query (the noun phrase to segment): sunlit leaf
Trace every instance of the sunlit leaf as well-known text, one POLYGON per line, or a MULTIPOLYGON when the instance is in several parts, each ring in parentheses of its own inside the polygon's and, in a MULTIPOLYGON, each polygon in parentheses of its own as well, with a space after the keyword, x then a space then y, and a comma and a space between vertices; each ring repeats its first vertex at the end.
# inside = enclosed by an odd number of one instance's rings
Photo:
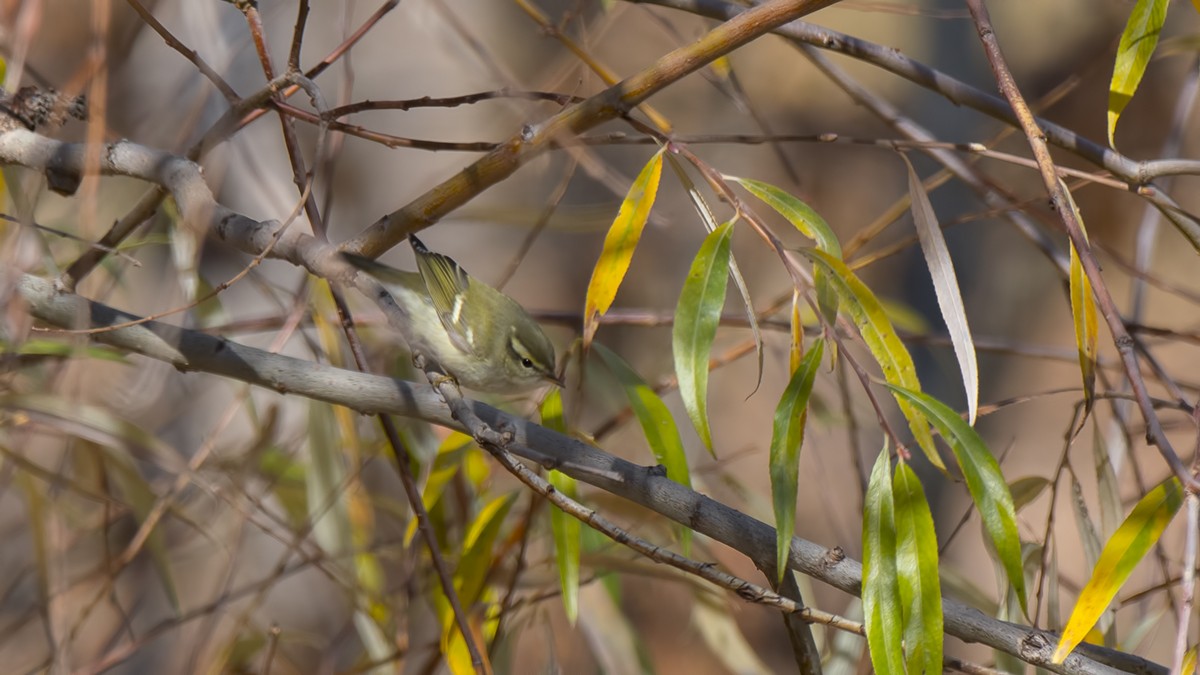
POLYGON ((798 463, 807 417, 808 402, 823 353, 824 340, 817 340, 795 371, 778 404, 774 415, 773 432, 770 446, 769 469, 777 536, 777 582, 781 582, 785 573, 793 534, 798 484, 798 463))
MULTIPOLYGON (((841 246, 836 236, 825 220, 814 210, 801 200, 780 188, 761 181, 731 176, 723 176, 728 180, 736 182, 780 214, 803 234, 814 241, 818 249, 839 260, 842 256, 841 246)), ((827 320, 831 321, 836 317, 838 296, 824 277, 824 272, 818 269, 814 275, 818 298, 818 304, 827 320)))
POLYGON ((1148 492, 1135 506, 1129 515, 1105 545, 1089 580, 1081 592, 1052 657, 1053 663, 1061 663, 1089 632, 1145 555, 1156 543, 1164 530, 1183 504, 1183 489, 1177 477, 1171 477, 1148 492))
POLYGON ((690 476, 681 439, 673 418, 662 400, 622 358, 601 344, 597 343, 593 345, 623 388, 657 461, 664 466, 670 479, 690 487, 690 476))
POLYGON ((942 672, 943 638, 943 617, 938 565, 938 544, 930 508, 922 487, 916 475, 906 462, 900 462, 896 468, 893 481, 894 514, 896 530, 896 561, 899 595, 904 618, 904 639, 907 653, 908 673, 936 674, 942 672))
MULTIPOLYGON (((564 610, 569 621, 573 626, 578 616, 581 549, 582 545, 581 522, 555 506, 550 512, 552 533, 555 547, 555 553, 563 599, 564 610)), ((569 476, 553 469, 547 477, 556 490, 575 500, 577 492, 575 480, 569 476)))
MULTIPOLYGON (((473 438, 459 432, 453 432, 444 439, 439 446, 422 489, 422 502, 427 512, 432 511, 442 496, 447 485, 461 471, 465 472, 466 458, 475 446, 473 438)), ((418 523, 416 518, 409 518, 404 535, 404 545, 408 546, 415 535, 418 523)))
MULTIPOLYGON (((592 344, 623 388, 656 460, 665 468, 668 478, 689 487, 691 486, 690 474, 680 434, 670 411, 661 399, 622 358, 599 343, 592 344)), ((680 525, 678 530, 685 551, 690 546, 691 529, 680 525)))
MULTIPOLYGON (((764 353, 761 328, 747 284, 734 257, 730 256, 729 263, 729 272, 741 297, 750 330, 755 343, 756 357, 756 381, 754 389, 750 395, 756 393, 761 384, 763 371, 764 353)), ((681 185, 686 191, 707 230, 711 233, 719 227, 716 217, 702 195, 674 155, 669 153, 666 156, 681 185)), ((729 222, 736 222, 739 217, 737 213, 729 222)))
POLYGON ((680 392, 686 409, 701 439, 711 454, 715 457, 707 412, 707 393, 709 374, 708 362, 725 301, 730 255, 730 239, 733 223, 729 222, 719 227, 707 236, 693 262, 677 304, 673 329, 673 351, 680 392))
POLYGON ((949 333, 965 389, 968 411, 968 422, 973 425, 975 421, 978 407, 979 377, 975 349, 954 267, 944 237, 928 195, 912 164, 906 155, 900 154, 907 168, 912 214, 925 261, 931 275, 939 307, 949 333))
POLYGON ((454 575, 456 583, 460 583, 460 599, 467 607, 479 598, 489 569, 493 563, 492 551, 504 518, 516 497, 516 493, 508 493, 495 498, 482 508, 469 527, 463 541, 463 553, 454 575))
POLYGON ((966 480, 968 489, 984 524, 985 528, 1024 612, 1027 612, 1021 545, 1017 529, 1013 499, 995 458, 977 432, 949 407, 924 393, 889 384, 890 389, 916 406, 925 414, 950 446, 966 480))
POLYGON ((1115 148, 1114 135, 1118 119, 1138 87, 1156 47, 1167 13, 1169 0, 1136 0, 1120 39, 1109 92, 1107 119, 1107 129, 1109 145, 1115 148))
POLYGON ((589 346, 599 324, 597 319, 608 311, 625 276, 656 197, 662 166, 662 152, 660 148, 643 168, 632 184, 606 236, 601 254, 594 268, 586 294, 584 317, 584 344, 589 346))
POLYGON ((863 515, 863 567, 862 598, 864 619, 872 666, 879 675, 905 675, 905 665, 902 652, 903 627, 896 566, 896 537, 889 455, 886 445, 875 462, 869 481, 863 515))
POLYGON ((44 356, 65 357, 78 356, 107 361, 126 363, 127 359, 125 354, 111 347, 103 345, 78 345, 54 340, 36 339, 23 342, 14 349, 12 344, 0 341, 0 354, 13 353, 25 356, 44 356))
MULTIPOLYGON (((1084 270, 1075 246, 1071 243, 1070 250, 1069 281, 1071 306, 1079 361, 1081 370, 1085 400, 1085 414, 1090 412, 1094 401, 1098 334, 1097 311, 1090 281, 1084 270)), ((1072 196, 1064 181, 1060 177, 1059 185, 1065 194, 1086 241, 1087 235, 1082 218, 1072 196)))
MULTIPOLYGON (((886 381, 912 391, 920 391, 920 385, 911 356, 897 335, 882 306, 870 289, 850 271, 842 261, 820 250, 804 249, 800 252, 829 273, 829 278, 838 295, 844 310, 848 313, 862 335, 865 344, 879 365, 886 381)), ((913 436, 931 463, 944 472, 945 466, 938 454, 927 421, 921 411, 902 395, 895 393, 896 400, 908 423, 913 436)))

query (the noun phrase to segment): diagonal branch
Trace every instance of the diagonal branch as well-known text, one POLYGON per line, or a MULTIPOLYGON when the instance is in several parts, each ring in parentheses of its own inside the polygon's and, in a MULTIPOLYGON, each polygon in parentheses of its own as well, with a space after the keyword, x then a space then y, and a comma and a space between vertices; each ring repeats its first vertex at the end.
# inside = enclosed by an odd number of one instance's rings
POLYGON ((1134 343, 1104 281, 1098 264, 1058 175, 1047 145, 1044 133, 1021 94, 1005 61, 983 0, 966 0, 999 88, 1008 101, 1026 136, 1037 163, 1046 189, 1092 285, 1094 295, 1112 335, 1137 403, 1147 426, 1147 441, 1156 446, 1174 473, 1190 491, 1200 490, 1200 481, 1189 471, 1173 448, 1154 409, 1137 360, 1134 343))
MULTIPOLYGON (((250 348, 235 342, 160 323, 148 322, 94 335, 98 341, 169 363, 182 371, 196 371, 234 379, 287 394, 295 394, 348 407, 365 414, 388 413, 417 418, 446 427, 466 431, 431 387, 347 370, 250 348)), ((486 405, 467 400, 470 411, 491 429, 503 428, 513 434, 506 447, 516 454, 643 506, 758 560, 774 556, 775 528, 669 479, 653 467, 639 466, 580 441, 486 405)), ((1167 669, 1136 656, 1092 646, 1081 646, 1061 664, 1050 663, 1055 638, 1046 632, 1001 621, 947 597, 944 602, 946 632, 963 640, 985 644, 1053 672, 1076 675, 1124 672, 1165 675, 1167 669)), ((16 286, 33 316, 52 325, 75 328, 81 320, 99 327, 138 318, 75 295, 58 292, 50 281, 22 274, 16 286)), ((861 565, 841 552, 794 536, 789 555, 789 567, 853 595, 861 594, 861 565)))
POLYGON ((576 134, 623 115, 655 93, 718 58, 788 22, 836 2, 832 0, 771 0, 744 12, 721 24, 692 44, 672 51, 644 70, 538 124, 530 124, 494 150, 400 209, 385 216, 342 246, 342 250, 375 258, 401 241, 409 234, 427 227, 510 175, 533 158, 558 143, 570 143, 576 134))

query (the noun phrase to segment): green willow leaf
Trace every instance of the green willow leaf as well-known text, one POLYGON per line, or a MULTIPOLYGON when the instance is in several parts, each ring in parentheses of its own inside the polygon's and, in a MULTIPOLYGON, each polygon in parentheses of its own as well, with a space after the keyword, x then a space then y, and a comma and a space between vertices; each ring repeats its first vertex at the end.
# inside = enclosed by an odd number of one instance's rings
POLYGON ((1021 605, 1022 611, 1027 613, 1027 604, 1021 545, 1017 529, 1015 509, 1013 499, 995 458, 977 432, 949 407, 924 393, 889 384, 889 389, 918 407, 937 429, 950 446, 964 476, 970 493, 1002 565, 1021 605))
POLYGON ((1164 530, 1183 504, 1183 490, 1178 478, 1171 477, 1151 490, 1143 497, 1105 545, 1089 580, 1081 592, 1052 657, 1053 663, 1061 663, 1084 638, 1127 580, 1136 566, 1156 543, 1164 530))
MULTIPOLYGON (((802 249, 800 252, 814 262, 819 268, 827 271, 843 307, 858 328, 868 349, 878 363, 887 382, 909 390, 920 391, 920 385, 911 356, 897 335, 880 302, 866 285, 854 275, 842 261, 820 250, 802 249)), ((945 466, 938 454, 927 421, 921 411, 905 397, 895 393, 896 400, 909 425, 914 438, 932 464, 945 473, 945 466)))
POLYGON ((673 328, 673 351, 680 392, 686 409, 698 434, 710 453, 715 457, 707 411, 707 391, 709 375, 709 358, 724 304, 728 282, 730 255, 730 239, 733 223, 729 222, 720 226, 706 237, 692 264, 678 301, 673 328))
POLYGON ((967 400, 969 424, 974 425, 978 408, 979 376, 975 348, 967 319, 959 285, 946 242, 927 193, 912 164, 906 155, 900 154, 907 168, 912 213, 922 252, 932 279, 939 308, 948 330, 963 382, 967 400))
POLYGON ((1114 137, 1116 125, 1122 112, 1135 93, 1156 47, 1167 13, 1169 0, 1138 0, 1134 6, 1120 39, 1110 86, 1107 115, 1107 129, 1109 145, 1115 148, 1114 137))
POLYGON ((668 478, 690 488, 690 477, 682 442, 673 418, 664 402, 621 357, 597 342, 594 347, 622 386, 647 439, 649 445, 657 461, 665 467, 668 478))
POLYGON ((818 339, 812 348, 804 356, 784 392, 775 411, 770 451, 769 470, 777 535, 777 582, 781 582, 785 573, 793 534, 798 484, 798 461, 807 418, 807 407, 817 371, 821 363, 824 342, 818 339))
MULTIPOLYGON (((748 398, 756 393, 761 385, 764 362, 764 353, 761 329, 749 290, 735 258, 731 256, 729 263, 729 272, 740 295, 747 320, 755 344, 757 369, 755 386, 748 398)), ((719 227, 716 217, 701 193, 675 155, 669 153, 665 155, 679 182, 689 196, 693 206, 708 232, 713 232, 719 227)), ((736 222, 740 217, 736 212, 729 222, 736 222)))
POLYGON ((938 565, 938 544, 932 516, 926 496, 916 475, 906 462, 900 462, 896 468, 893 481, 894 515, 896 527, 896 563, 900 601, 904 617, 904 638, 907 654, 908 673, 937 674, 943 669, 943 617, 938 565))
MULTIPOLYGON (((622 358, 598 342, 592 345, 621 385, 640 424, 656 460, 665 468, 668 478, 691 488, 689 469, 681 438, 673 417, 663 401, 622 358)), ((678 529, 684 549, 689 550, 692 530, 681 525, 678 529)))
POLYGON ((862 598, 865 627, 872 666, 879 675, 906 675, 902 650, 903 628, 896 563, 896 536, 893 506, 892 483, 889 477, 889 454, 886 444, 875 463, 869 481, 863 515, 863 567, 862 598))
MULTIPOLYGON (((582 544, 581 522, 556 507, 551 509, 550 516, 552 534, 565 614, 572 626, 577 621, 579 607, 579 586, 582 544)), ((567 430, 564 419, 561 392, 553 388, 540 405, 540 415, 543 426, 565 434, 567 430)), ((548 480, 555 489, 573 499, 577 496, 576 480, 554 469, 548 473, 548 480)))
POLYGON ((606 236, 601 254, 594 268, 586 294, 584 317, 584 343, 589 346, 598 326, 598 318, 608 311, 625 276, 656 197, 663 163, 663 150, 659 149, 643 168, 632 184, 606 236))
MULTIPOLYGON (((550 510, 551 527, 555 548, 555 554, 562 592, 564 609, 569 622, 573 626, 578 618, 579 600, 580 567, 582 544, 582 534, 580 521, 555 507, 550 510)), ((575 500, 577 494, 576 480, 556 470, 550 470, 548 478, 550 483, 558 491, 575 500)))
MULTIPOLYGON (((732 176, 723 176, 727 180, 736 182, 776 211, 807 237, 815 241, 818 249, 840 260, 842 256, 842 251, 839 241, 825 220, 814 210, 801 200, 776 186, 760 181, 732 176)), ((836 316, 838 295, 825 278, 825 273, 819 269, 814 275, 814 283, 816 287, 819 307, 826 319, 832 322, 836 316)))

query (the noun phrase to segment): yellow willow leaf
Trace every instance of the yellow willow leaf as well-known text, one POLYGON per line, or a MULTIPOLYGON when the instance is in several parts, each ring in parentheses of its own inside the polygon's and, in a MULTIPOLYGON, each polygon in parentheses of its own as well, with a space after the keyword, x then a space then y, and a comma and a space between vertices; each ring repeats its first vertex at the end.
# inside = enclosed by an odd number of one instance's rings
POLYGON ((1105 545, 1089 580, 1081 592, 1052 657, 1053 663, 1061 663, 1089 633, 1099 617, 1105 611, 1136 566, 1156 543, 1164 530, 1183 504, 1183 490, 1178 478, 1171 477, 1148 492, 1135 506, 1130 514, 1105 545))
MULTIPOLYGON (((818 249, 803 249, 799 252, 807 257, 826 273, 839 299, 841 308, 847 312, 862 336, 864 342, 879 365, 886 381, 911 391, 921 391, 920 383, 910 354, 897 335, 880 302, 866 285, 852 273, 843 261, 818 249)), ((926 416, 904 396, 894 392, 895 399, 908 422, 914 438, 932 464, 945 473, 945 466, 938 454, 926 416)))
MULTIPOLYGON (((1070 251, 1069 281, 1071 306, 1085 399, 1085 413, 1090 412, 1094 401, 1098 334, 1097 311, 1090 281, 1083 268, 1077 251, 1072 244, 1070 251)), ((1086 240, 1087 234, 1078 209, 1065 183, 1060 177, 1059 184, 1065 195, 1086 240)))
POLYGON ((594 268, 586 294, 584 317, 584 345, 589 346, 598 326, 598 318, 608 311, 625 276, 656 197, 662 168, 663 150, 660 149, 643 168, 631 186, 606 236, 601 254, 594 268))
POLYGON ((1110 86, 1107 115, 1107 129, 1109 145, 1115 148, 1114 137, 1116 125, 1122 112, 1136 91, 1157 44, 1166 17, 1169 0, 1138 0, 1134 6, 1120 39, 1110 86))

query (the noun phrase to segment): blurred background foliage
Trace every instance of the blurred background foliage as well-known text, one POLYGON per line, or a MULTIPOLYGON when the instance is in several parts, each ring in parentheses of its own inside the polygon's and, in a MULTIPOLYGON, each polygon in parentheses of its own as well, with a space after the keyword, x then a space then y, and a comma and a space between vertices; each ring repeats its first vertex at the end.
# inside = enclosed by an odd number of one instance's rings
MULTIPOLYGON (((27 358, 3 370, 0 429, 0 657, 7 672, 436 672, 463 655, 443 630, 448 614, 376 423, 353 412, 86 346, 82 340, 29 333, 28 317, 9 307, 4 338, 11 355, 21 343, 27 358), (72 349, 33 359, 30 346, 46 342, 72 349)), ((548 508, 462 437, 413 423, 403 429, 444 551, 499 672, 718 673, 786 672, 795 667, 779 616, 634 555, 584 528, 577 621, 563 613, 548 508)), ((507 88, 589 96, 605 86, 555 35, 568 36, 620 78, 702 34, 713 22, 670 9, 596 1, 404 0, 317 81, 329 103, 445 97, 507 88), (530 18, 535 5, 553 29, 530 18)), ((961 184, 952 181, 930 193, 955 261, 979 355, 984 412, 978 423, 1009 480, 1053 478, 1080 393, 1068 296, 1055 268, 961 184)), ((544 318, 561 352, 577 335, 590 270, 625 190, 655 148, 615 141, 548 152, 421 235, 425 241, 544 318), (547 224, 522 256, 522 243, 550 207, 547 224)), ((91 118, 62 129, 62 139, 127 139, 178 153, 190 146, 226 109, 220 94, 122 1, 8 0, 0 4, 0 49, 8 63, 6 89, 29 82, 89 95, 91 118)), ((663 395, 679 424, 697 489, 771 523, 767 459, 773 410, 787 382, 789 278, 756 237, 737 229, 731 244, 758 311, 783 303, 768 325, 761 387, 745 327, 726 326, 719 331, 713 356, 744 353, 712 373, 708 396, 716 458, 704 450, 673 390, 663 395)), ((780 39, 766 38, 649 100, 680 136, 789 134, 889 140, 897 135, 780 39)), ((1022 90, 1046 117, 1093 139, 1102 140, 1112 59, 1131 1, 992 2, 998 34, 1022 90)), ((1060 602, 1068 608, 1095 562, 1081 517, 1105 540, 1136 499, 1167 474, 1136 419, 1122 428, 1113 406, 1100 406, 1068 454, 1081 493, 1040 491, 1019 513, 1022 538, 1039 543, 1052 509, 1060 602), (1112 457, 1112 482, 1098 482, 1094 457, 1112 457)), ((820 212, 845 245, 907 194, 905 167, 889 149, 847 142, 689 143, 689 147, 719 171, 781 185, 820 212)), ((818 375, 799 475, 796 534, 861 559, 860 517, 866 472, 881 443, 873 411, 860 390, 824 369, 818 375)), ((673 376, 669 321, 681 284, 705 234, 679 182, 665 171, 661 192, 613 314, 597 335, 651 384, 673 376)), ((269 261, 217 297, 170 321, 334 366, 350 363, 326 288, 286 263, 269 261)), ((140 264, 113 257, 80 288, 83 295, 143 315, 180 305, 236 274, 250 258, 176 227, 169 205, 121 248, 140 264)), ((333 242, 344 240, 475 160, 477 152, 396 148, 345 135, 317 165, 317 192, 333 242)), ((883 44, 989 92, 995 88, 964 5, 955 1, 846 1, 811 17, 814 22, 883 44)), ((859 254, 887 253, 857 271, 888 305, 913 354, 926 391, 963 410, 962 385, 906 210, 859 254)), ((255 218, 286 218, 297 198, 275 116, 268 113, 207 154, 201 162, 220 203, 255 218)), ((1161 48, 1117 132, 1118 148, 1132 158, 1159 157, 1184 81, 1195 77, 1197 12, 1174 2, 1161 48)), ((1174 331, 1151 340, 1156 358, 1195 397, 1195 252, 1165 226, 1152 249, 1153 278, 1140 324, 1174 331)), ((396 136, 461 143, 498 141, 560 109, 558 104, 512 97, 453 107, 363 112, 350 122, 396 136)), ((181 42, 196 50, 242 95, 265 83, 243 15, 228 3, 163 0, 144 4, 181 42)), ((1164 584, 1179 577, 1179 524, 1168 529, 1159 561, 1138 568, 1099 640, 1168 662, 1175 620, 1164 584)), ((947 142, 978 142, 1024 157, 1027 142, 998 123, 868 64, 834 55, 851 76, 947 142)), ((132 180, 87 178, 75 197, 59 197, 19 172, 6 172, 6 193, 32 194, 37 222, 95 241, 146 189, 132 180)), ((1088 184, 1074 192, 1119 303, 1130 300, 1130 262, 1146 206, 1128 192, 1088 184)), ((641 464, 655 463, 614 379, 598 367, 584 393, 566 390, 572 429, 595 433, 603 449, 641 464)), ((942 553, 945 590, 989 612, 1004 599, 975 520, 942 553)), ((323 58, 378 9, 379 2, 312 3, 301 65, 323 58)), ((13 225, 0 224, 2 265, 29 269, 71 262, 84 249, 77 241, 48 236, 45 249, 13 225)), ((649 541, 678 544, 678 529, 647 511, 581 484, 581 499, 649 541)), ((942 542, 969 510, 965 489, 920 466, 942 542)), ((979 167, 1037 212, 1048 211, 1039 176, 1026 167, 984 159, 979 167)), ((406 373, 408 365, 373 306, 353 298, 379 370, 406 373)), ((865 669, 864 641, 815 629, 831 674, 865 669)), ((285 63, 296 3, 271 0, 259 5, 275 63, 285 63)), ((690 551, 743 577, 760 578, 749 559, 700 537, 690 551)), ((858 601, 823 586, 805 592, 813 606, 854 617, 858 601)), ((1102 383, 1116 390, 1115 350, 1101 331, 1102 383)), ((1194 178, 1184 176, 1173 191, 1185 208, 1200 209, 1194 178)), ((1191 447, 1189 422, 1168 417, 1178 447, 1191 447)), ((987 651, 952 643, 947 652, 991 664, 987 651)), ((1190 123, 1179 156, 1195 156, 1198 140, 1190 123)), ((922 178, 939 168, 919 153, 910 153, 922 178)), ((411 254, 402 246, 384 260, 411 269, 411 254)), ((778 220, 789 247, 809 245, 778 220)), ((301 124, 301 138, 311 150, 317 129, 301 124)), ((1095 169, 1060 151, 1064 166, 1095 169)), ((618 121, 597 132, 631 132, 618 121)))

